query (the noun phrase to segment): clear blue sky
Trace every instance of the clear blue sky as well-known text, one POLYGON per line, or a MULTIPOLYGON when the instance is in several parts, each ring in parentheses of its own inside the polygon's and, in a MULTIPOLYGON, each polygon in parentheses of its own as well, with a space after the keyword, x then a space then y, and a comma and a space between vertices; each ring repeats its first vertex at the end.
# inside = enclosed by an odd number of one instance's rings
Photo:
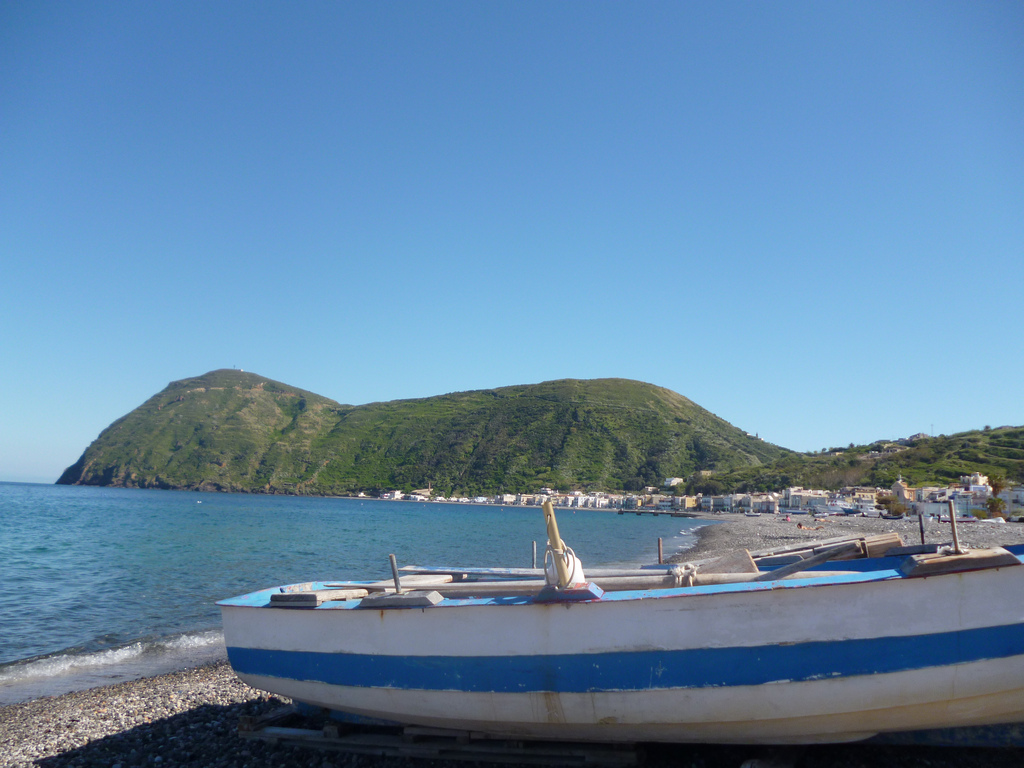
POLYGON ((351 404, 566 378, 626 377, 674 389, 732 423, 779 445, 802 451, 909 435, 1024 423, 1024 302, 1024 4, 1017 2, 813 2, 63 3, 6 1, 0 5, 0 480, 53 481, 105 427, 174 380, 225 367, 243 368, 351 404))

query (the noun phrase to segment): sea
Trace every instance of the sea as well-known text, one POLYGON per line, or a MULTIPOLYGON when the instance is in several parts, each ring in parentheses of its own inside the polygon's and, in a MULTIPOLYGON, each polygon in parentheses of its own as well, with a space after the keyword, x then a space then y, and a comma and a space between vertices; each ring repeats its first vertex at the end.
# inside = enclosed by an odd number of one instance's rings
MULTIPOLYGON (((531 567, 535 541, 540 561, 547 538, 542 510, 532 507, 125 489, 14 483, 0 484, 0 706, 184 669, 226 658, 217 600, 272 586, 314 580, 385 579, 391 576, 389 555, 394 554, 399 565, 483 567, 531 567)), ((586 566, 655 564, 659 537, 666 557, 694 545, 694 532, 704 521, 666 516, 619 515, 614 511, 557 509, 561 536, 586 566)))

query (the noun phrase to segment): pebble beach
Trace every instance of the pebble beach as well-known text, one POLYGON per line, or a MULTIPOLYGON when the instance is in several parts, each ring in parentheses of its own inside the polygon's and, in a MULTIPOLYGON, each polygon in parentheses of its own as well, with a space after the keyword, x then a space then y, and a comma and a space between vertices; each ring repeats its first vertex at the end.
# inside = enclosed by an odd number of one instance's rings
MULTIPOLYGON (((817 518, 806 515, 791 515, 781 514, 750 517, 739 515, 717 515, 706 518, 715 524, 698 529, 696 546, 686 552, 672 557, 673 561, 701 560, 719 556, 738 549, 747 549, 752 553, 798 545, 802 543, 844 537, 869 536, 894 532, 899 533, 906 545, 922 544, 920 523, 916 517, 894 520, 853 516, 832 516, 817 518)), ((1024 543, 1024 523, 958 522, 958 534, 961 545, 974 548, 980 548, 1024 543)), ((924 539, 926 543, 948 543, 952 541, 950 524, 933 520, 925 520, 924 539)))
MULTIPOLYGON (((159 676, 0 707, 0 768, 29 766, 129 768, 151 766, 302 767, 396 768, 400 766, 467 765, 462 763, 350 755, 243 740, 237 734, 239 717, 266 714, 289 702, 241 684, 224 662, 159 676)), ((777 765, 807 768, 846 768, 883 766, 946 768, 980 766, 1007 768, 1024 765, 1024 749, 939 748, 845 745, 783 748, 657 745, 648 747, 646 765, 703 768, 777 765)), ((833 517, 816 520, 807 516, 729 517, 698 530, 698 542, 692 549, 673 558, 680 561, 707 559, 742 547, 754 553, 817 540, 898 532, 908 544, 920 543, 918 520, 888 520, 853 517, 833 517)), ((971 522, 960 526, 960 542, 973 548, 1024 543, 1024 525, 971 522)), ((924 533, 927 543, 951 541, 949 525, 929 522, 924 533)))

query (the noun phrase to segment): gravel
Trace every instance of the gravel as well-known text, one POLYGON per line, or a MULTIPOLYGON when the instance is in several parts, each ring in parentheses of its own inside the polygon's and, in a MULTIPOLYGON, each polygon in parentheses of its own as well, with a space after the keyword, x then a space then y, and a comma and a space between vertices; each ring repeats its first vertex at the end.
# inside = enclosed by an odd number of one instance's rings
MULTIPOLYGON (((240 715, 258 715, 280 706, 285 702, 241 683, 225 662, 135 681, 0 707, 0 767, 17 766, 157 766, 266 766, 286 764, 270 750, 265 761, 252 761, 252 746, 238 738, 236 731, 240 715)), ((293 757, 290 751, 282 752, 286 760, 293 757)))
MULTIPOLYGON (((868 536, 892 532, 899 533, 907 545, 921 544, 920 526, 916 517, 899 520, 853 516, 834 516, 816 518, 806 515, 763 515, 757 518, 731 514, 708 516, 707 521, 716 523, 697 529, 698 542, 694 548, 670 559, 680 562, 714 557, 743 548, 756 552, 796 545, 808 541, 846 537, 868 536)), ((1024 524, 977 522, 958 523, 958 537, 962 546, 980 548, 1024 543, 1024 524)), ((925 522, 925 543, 951 543, 951 525, 930 520, 925 522)))
MULTIPOLYGON (((135 681, 0 707, 0 768, 29 766, 91 768, 168 768, 178 766, 317 768, 454 768, 468 763, 350 755, 243 740, 236 734, 239 716, 267 714, 288 702, 241 684, 225 662, 135 681)), ((933 748, 862 745, 838 745, 791 748, 649 745, 645 764, 654 768, 738 768, 742 765, 774 765, 798 768, 866 768, 871 765, 899 768, 1018 768, 1024 764, 1024 749, 933 748)), ((806 516, 749 518, 727 515, 727 524, 706 526, 698 531, 698 545, 681 559, 701 559, 740 547, 758 551, 810 540, 898 531, 907 543, 920 543, 917 521, 893 521, 859 518, 828 518, 828 522, 814 521, 806 516)), ((973 523, 961 526, 961 541, 973 547, 1024 542, 1024 525, 973 523)), ((949 527, 932 525, 926 532, 928 542, 947 542, 949 527)))

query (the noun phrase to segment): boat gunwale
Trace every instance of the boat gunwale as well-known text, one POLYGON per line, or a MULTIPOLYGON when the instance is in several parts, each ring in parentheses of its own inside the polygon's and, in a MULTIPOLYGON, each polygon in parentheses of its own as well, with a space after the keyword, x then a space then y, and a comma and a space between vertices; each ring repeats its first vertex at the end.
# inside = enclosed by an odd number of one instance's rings
MULTIPOLYGON (((841 575, 815 576, 813 571, 808 571, 807 575, 782 579, 684 587, 670 587, 635 590, 606 591, 600 599, 573 601, 582 604, 590 604, 654 599, 658 600, 722 594, 753 592, 768 592, 779 589, 790 589, 823 586, 867 583, 908 578, 896 568, 873 571, 853 572, 841 575)), ((286 610, 350 610, 359 608, 360 599, 340 601, 326 601, 318 606, 301 609, 271 604, 270 597, 297 585, 281 585, 218 601, 217 605, 223 607, 276 608, 286 610)), ((537 601, 535 595, 522 594, 502 596, 498 595, 482 597, 446 597, 433 608, 479 606, 548 605, 553 603, 537 601)), ((299 583, 311 585, 307 591, 330 590, 331 581, 299 583)), ((345 582, 353 584, 374 582, 345 582)))
MULTIPOLYGON (((954 571, 949 573, 915 577, 909 577, 900 568, 907 556, 894 556, 843 561, 843 567, 852 566, 850 573, 816 576, 815 572, 835 566, 825 563, 786 578, 707 585, 607 591, 600 598, 574 601, 574 604, 614 603, 637 600, 659 600, 725 594, 768 592, 780 589, 799 589, 826 586, 852 585, 885 581, 952 576, 976 571, 954 571)), ((340 579, 315 582, 304 582, 267 588, 217 601, 216 605, 221 607, 276 608, 287 610, 359 610, 361 599, 329 600, 315 606, 295 607, 271 604, 271 595, 289 591, 301 585, 307 591, 330 590, 340 579)), ((461 608, 475 606, 491 606, 502 607, 565 604, 557 602, 538 601, 535 594, 511 594, 480 597, 445 597, 430 609, 461 608)), ((1020 564, 1024 564, 1024 545, 1011 545, 1004 548, 1016 557, 1020 564)), ((353 585, 380 584, 379 579, 344 582, 353 585)), ((397 604, 385 610, 411 609, 397 604)), ((982 570, 998 570, 1007 566, 998 566, 982 570)), ((432 586, 426 585, 419 588, 429 590, 432 586)), ((489 581, 490 586, 501 581, 489 581)))

